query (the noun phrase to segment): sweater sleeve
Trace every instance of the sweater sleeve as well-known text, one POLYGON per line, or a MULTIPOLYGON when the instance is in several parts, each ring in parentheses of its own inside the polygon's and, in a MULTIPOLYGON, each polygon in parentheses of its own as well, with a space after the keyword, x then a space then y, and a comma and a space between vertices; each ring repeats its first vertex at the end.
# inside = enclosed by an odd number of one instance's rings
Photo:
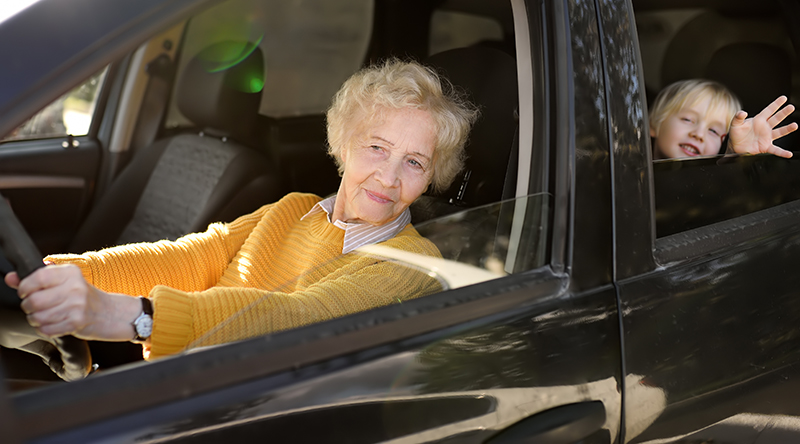
MULTIPOLYGON (((155 288, 151 294, 156 306, 153 333, 149 350, 145 354, 149 359, 176 353, 186 348, 224 343, 302 326, 442 291, 440 284, 426 273, 391 261, 351 254, 341 257, 342 266, 319 281, 291 293, 271 292, 250 288, 216 287, 195 294, 161 286, 155 288)), ((433 244, 421 237, 390 242, 405 250, 436 256, 440 255, 433 244)))
POLYGON ((186 291, 200 291, 212 287, 218 281, 231 259, 241 247, 249 234, 270 208, 269 204, 255 212, 244 216, 228 224, 214 223, 205 232, 187 235, 175 241, 162 241, 124 245, 78 255, 72 254, 46 256, 45 261, 57 264, 72 264, 78 266, 89 283, 105 291, 133 295, 147 295, 158 284, 186 291))

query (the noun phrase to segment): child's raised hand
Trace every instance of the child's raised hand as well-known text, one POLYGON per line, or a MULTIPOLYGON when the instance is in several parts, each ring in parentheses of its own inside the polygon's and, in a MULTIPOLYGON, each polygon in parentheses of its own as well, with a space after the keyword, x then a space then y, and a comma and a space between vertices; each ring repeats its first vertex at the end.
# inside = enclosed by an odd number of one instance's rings
POLYGON ((782 157, 788 158, 792 157, 792 152, 780 148, 774 145, 773 141, 798 129, 798 124, 794 122, 778 128, 775 127, 794 111, 795 107, 791 104, 781 109, 788 99, 784 96, 780 96, 753 118, 747 119, 746 111, 739 111, 732 120, 727 151, 743 154, 753 154, 768 153, 782 157))

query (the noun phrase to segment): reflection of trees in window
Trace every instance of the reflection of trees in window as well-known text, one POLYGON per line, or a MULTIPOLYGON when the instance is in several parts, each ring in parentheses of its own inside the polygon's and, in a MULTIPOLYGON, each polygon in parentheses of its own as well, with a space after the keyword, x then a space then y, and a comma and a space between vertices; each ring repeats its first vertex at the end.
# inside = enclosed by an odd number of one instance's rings
POLYGON ((736 156, 662 160, 653 163, 654 175, 654 193, 656 208, 656 233, 659 238, 725 221, 800 199, 800 161, 765 154, 753 156, 736 156))
POLYGON ((420 234, 432 241, 439 249, 443 258, 474 266, 494 272, 500 275, 505 274, 503 269, 509 245, 509 240, 507 232, 511 222, 509 215, 502 211, 503 206, 499 203, 468 210, 414 226, 420 234))
POLYGON ((545 263, 547 232, 545 220, 549 210, 549 194, 536 194, 477 207, 434 219, 415 225, 419 233, 433 242, 440 251, 444 259, 455 261, 491 271, 499 276, 537 268, 545 263))
POLYGON ((87 102, 93 102, 97 94, 100 83, 101 77, 103 73, 99 73, 91 78, 89 81, 81 85, 68 93, 68 97, 77 100, 81 100, 87 102))
POLYGON ((64 103, 64 97, 57 100, 46 107, 12 133, 8 139, 27 139, 53 137, 66 135, 66 128, 63 121, 64 103))

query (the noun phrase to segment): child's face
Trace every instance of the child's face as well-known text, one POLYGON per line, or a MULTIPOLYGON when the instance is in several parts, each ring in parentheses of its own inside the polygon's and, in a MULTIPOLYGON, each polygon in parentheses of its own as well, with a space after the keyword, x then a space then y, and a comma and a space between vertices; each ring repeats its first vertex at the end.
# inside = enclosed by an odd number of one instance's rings
POLYGON ((663 121, 657 131, 651 129, 651 136, 655 138, 655 148, 654 153, 656 159, 673 158, 713 155, 718 154, 729 123, 727 114, 722 107, 710 110, 711 98, 710 96, 698 101, 692 106, 683 108, 677 112, 670 115, 663 121))

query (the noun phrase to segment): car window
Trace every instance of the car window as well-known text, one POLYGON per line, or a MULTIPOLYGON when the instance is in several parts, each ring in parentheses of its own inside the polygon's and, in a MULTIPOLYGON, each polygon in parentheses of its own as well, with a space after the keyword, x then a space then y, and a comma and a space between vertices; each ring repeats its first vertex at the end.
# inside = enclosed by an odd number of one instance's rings
MULTIPOLYGON (((410 252, 382 244, 367 245, 284 283, 277 291, 269 293, 219 324, 188 346, 187 350, 239 340, 271 332, 271 321, 253 323, 253 319, 272 319, 276 317, 264 314, 273 309, 271 298, 281 297, 280 293, 297 291, 318 280, 316 274, 329 273, 328 268, 348 267, 352 262, 363 261, 371 264, 365 268, 369 275, 357 282, 357 288, 337 283, 317 285, 313 293, 303 295, 311 306, 313 301, 362 298, 366 301, 378 298, 401 304, 409 300, 500 278, 516 273, 544 266, 548 234, 546 222, 552 201, 552 195, 541 193, 474 208, 424 222, 414 226, 418 233, 436 247, 425 253, 410 252)), ((358 279, 353 274, 345 279, 358 279)))
POLYGON ((104 68, 85 82, 59 98, 43 109, 0 141, 27 140, 53 138, 68 136, 83 136, 88 134, 94 117, 94 112, 106 74, 108 68, 104 68))
MULTIPOLYGON (((636 17, 647 96, 650 107, 661 89, 675 82, 690 79, 707 79, 721 83, 739 99, 744 110, 752 117, 780 95, 786 95, 793 104, 800 99, 794 79, 797 75, 797 52, 777 3, 716 9, 700 7, 659 9, 653 6, 638 8, 636 17), (762 67, 749 69, 744 66, 762 67)), ((656 234, 659 238, 729 220, 796 200, 800 197, 796 191, 796 179, 800 162, 767 155, 723 157, 719 155, 692 157, 657 160, 653 164, 656 234)), ((788 150, 797 150, 800 139, 795 133, 777 140, 775 144, 788 150)), ((798 121, 800 117, 796 111, 781 124, 798 121)))

